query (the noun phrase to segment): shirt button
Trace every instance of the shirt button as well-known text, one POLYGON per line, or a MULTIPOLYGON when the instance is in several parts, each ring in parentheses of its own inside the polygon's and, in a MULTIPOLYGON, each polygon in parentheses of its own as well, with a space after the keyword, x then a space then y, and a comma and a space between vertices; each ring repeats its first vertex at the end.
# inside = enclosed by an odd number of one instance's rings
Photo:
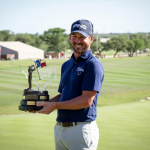
POLYGON ((76 62, 75 63, 76 65, 76 62))
POLYGON ((74 69, 70 70, 73 71, 73 70, 74 69))

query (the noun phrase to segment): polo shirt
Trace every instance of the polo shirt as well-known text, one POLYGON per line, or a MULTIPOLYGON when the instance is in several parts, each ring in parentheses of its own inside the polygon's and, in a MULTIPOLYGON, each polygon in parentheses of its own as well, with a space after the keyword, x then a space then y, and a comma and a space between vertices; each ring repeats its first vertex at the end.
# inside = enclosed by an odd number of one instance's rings
POLYGON ((96 58, 92 53, 90 49, 87 51, 75 60, 74 55, 74 53, 71 58, 63 64, 61 70, 61 78, 58 90, 58 92, 62 93, 61 97, 59 101, 60 102, 67 101, 82 95, 82 91, 97 91, 97 93, 91 106, 90 107, 81 109, 75 110, 57 109, 57 119, 55 119, 59 122, 78 122, 93 121, 96 119, 97 115, 96 107, 98 98, 102 85, 104 77, 104 70, 102 64, 99 59, 96 58))

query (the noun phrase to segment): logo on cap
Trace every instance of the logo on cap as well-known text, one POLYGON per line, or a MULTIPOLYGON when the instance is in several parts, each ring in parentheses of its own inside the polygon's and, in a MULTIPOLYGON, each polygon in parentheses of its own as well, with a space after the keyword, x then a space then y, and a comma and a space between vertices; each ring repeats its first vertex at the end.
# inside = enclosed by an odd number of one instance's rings
POLYGON ((86 30, 87 28, 87 26, 86 25, 74 24, 73 28, 78 27, 80 27, 86 30))

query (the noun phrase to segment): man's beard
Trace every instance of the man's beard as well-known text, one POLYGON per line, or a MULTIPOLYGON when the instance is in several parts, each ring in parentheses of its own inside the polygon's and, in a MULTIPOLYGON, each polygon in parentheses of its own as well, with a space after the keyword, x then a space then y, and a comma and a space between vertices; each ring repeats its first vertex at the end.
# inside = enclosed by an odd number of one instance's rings
MULTIPOLYGON (((81 51, 77 51, 75 47, 75 46, 72 45, 72 47, 75 53, 76 52, 78 54, 82 54, 86 52, 89 46, 90 45, 86 44, 85 47, 83 47, 81 51)), ((75 43, 74 45, 76 45, 75 43)))

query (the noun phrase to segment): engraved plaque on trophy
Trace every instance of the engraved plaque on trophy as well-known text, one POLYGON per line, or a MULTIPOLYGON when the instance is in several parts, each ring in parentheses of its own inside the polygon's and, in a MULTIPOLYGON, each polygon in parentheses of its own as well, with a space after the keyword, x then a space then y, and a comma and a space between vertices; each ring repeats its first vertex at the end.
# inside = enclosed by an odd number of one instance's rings
POLYGON ((20 101, 19 110, 26 111, 37 111, 43 108, 43 106, 35 106, 40 102, 49 102, 49 97, 47 89, 46 91, 46 86, 51 82, 56 79, 56 71, 55 67, 47 68, 47 66, 46 62, 40 59, 36 59, 38 60, 34 61, 35 65, 28 66, 28 77, 26 74, 22 69, 22 71, 28 80, 29 87, 23 91, 22 100, 20 101), (45 78, 50 79, 44 86, 44 90, 40 90, 40 89, 34 78, 32 78, 32 73, 37 70, 39 81, 43 80, 45 78), (38 90, 33 90, 32 87, 32 80, 34 80, 34 84, 38 87, 38 90), (45 68, 47 69, 42 69, 45 68), (52 75, 53 73, 53 77, 52 75))

